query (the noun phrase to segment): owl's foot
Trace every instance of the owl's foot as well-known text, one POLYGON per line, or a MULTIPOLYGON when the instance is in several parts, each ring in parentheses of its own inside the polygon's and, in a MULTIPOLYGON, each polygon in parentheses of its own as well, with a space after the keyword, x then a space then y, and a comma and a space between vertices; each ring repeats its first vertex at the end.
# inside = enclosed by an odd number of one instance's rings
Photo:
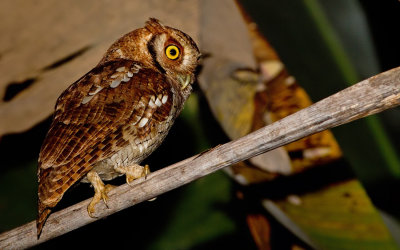
POLYGON ((126 175, 126 181, 129 185, 133 180, 140 178, 141 177, 145 177, 150 173, 150 169, 148 165, 145 165, 144 167, 137 164, 133 164, 135 165, 120 167, 115 167, 115 170, 121 173, 126 175))
POLYGON ((107 194, 110 190, 114 188, 114 186, 108 184, 106 185, 105 186, 98 174, 94 171, 90 171, 87 175, 87 177, 90 182, 94 188, 95 192, 95 194, 91 202, 90 203, 87 208, 88 214, 90 217, 95 218, 93 215, 95 211, 95 208, 96 204, 102 200, 108 208, 107 202, 108 198, 107 194))

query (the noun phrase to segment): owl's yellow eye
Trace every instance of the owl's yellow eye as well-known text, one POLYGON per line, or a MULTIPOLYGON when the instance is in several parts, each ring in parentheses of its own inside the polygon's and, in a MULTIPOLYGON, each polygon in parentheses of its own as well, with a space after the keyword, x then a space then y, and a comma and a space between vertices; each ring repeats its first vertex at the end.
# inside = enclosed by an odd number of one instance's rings
POLYGON ((174 60, 178 58, 180 53, 180 51, 178 47, 174 45, 168 45, 165 50, 165 53, 168 58, 172 60, 174 60))

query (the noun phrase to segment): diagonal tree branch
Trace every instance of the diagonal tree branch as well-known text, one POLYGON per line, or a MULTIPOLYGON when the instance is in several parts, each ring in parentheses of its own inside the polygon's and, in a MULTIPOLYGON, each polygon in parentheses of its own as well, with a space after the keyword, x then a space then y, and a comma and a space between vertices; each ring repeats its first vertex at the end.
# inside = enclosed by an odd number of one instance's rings
POLYGON ((370 78, 337 93, 315 104, 281 120, 258 130, 239 139, 216 147, 197 155, 150 174, 146 180, 140 179, 129 185, 125 184, 112 190, 109 195, 108 210, 102 202, 97 207, 97 219, 90 218, 85 209, 91 200, 86 200, 51 215, 44 226, 41 238, 37 241, 35 222, 31 222, 0 235, 0 249, 19 248, 26 248, 40 243, 61 235, 136 204, 150 199, 235 163, 239 162, 284 145, 307 136, 384 110, 400 104, 400 67, 399 67, 370 78))

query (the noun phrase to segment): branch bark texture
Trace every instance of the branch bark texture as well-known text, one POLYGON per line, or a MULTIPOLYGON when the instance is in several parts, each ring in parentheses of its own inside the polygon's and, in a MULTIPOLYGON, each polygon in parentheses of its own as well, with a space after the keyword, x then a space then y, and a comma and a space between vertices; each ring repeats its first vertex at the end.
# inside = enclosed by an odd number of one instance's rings
POLYGON ((316 103, 309 107, 236 140, 219 146, 150 174, 146 179, 140 179, 128 185, 122 185, 112 190, 109 195, 108 208, 101 202, 96 208, 96 220, 88 216, 86 208, 90 201, 89 199, 57 212, 50 215, 43 229, 41 238, 37 241, 35 222, 31 222, 0 235, 0 249, 19 248, 27 248, 61 235, 136 204, 150 199, 235 163, 239 162, 313 134, 396 106, 400 104, 400 67, 398 67, 365 80, 316 103))

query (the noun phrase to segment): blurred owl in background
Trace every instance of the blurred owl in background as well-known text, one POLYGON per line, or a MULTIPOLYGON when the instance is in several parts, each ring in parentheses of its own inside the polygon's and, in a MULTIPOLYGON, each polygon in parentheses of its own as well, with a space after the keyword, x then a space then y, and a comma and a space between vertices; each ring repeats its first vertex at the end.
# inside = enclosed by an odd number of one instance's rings
POLYGON ((37 230, 38 238, 49 214, 70 187, 78 181, 89 182, 94 186, 95 194, 87 210, 91 217, 99 200, 107 201, 107 193, 112 186, 104 185, 103 180, 110 180, 125 173, 128 183, 149 173, 149 167, 138 165, 161 144, 182 108, 192 89, 191 85, 196 79, 196 70, 201 55, 194 41, 186 34, 176 29, 165 26, 152 17, 144 27, 133 31, 123 36, 110 47, 98 65, 63 92, 57 101, 53 121, 40 151, 38 173, 38 207, 37 230))

